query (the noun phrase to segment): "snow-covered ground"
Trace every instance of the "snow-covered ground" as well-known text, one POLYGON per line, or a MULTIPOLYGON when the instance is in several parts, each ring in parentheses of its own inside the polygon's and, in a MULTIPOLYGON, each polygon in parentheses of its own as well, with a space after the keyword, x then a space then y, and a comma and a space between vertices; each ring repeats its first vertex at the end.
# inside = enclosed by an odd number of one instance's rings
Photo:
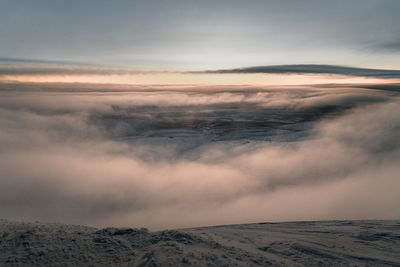
POLYGON ((337 221, 265 223, 218 226, 151 232, 145 229, 117 228, 98 229, 90 227, 60 224, 15 222, 0 219, 0 265, 9 266, 17 265, 36 266, 80 266, 84 265, 151 266, 275 266, 400 266, 400 221, 337 221))

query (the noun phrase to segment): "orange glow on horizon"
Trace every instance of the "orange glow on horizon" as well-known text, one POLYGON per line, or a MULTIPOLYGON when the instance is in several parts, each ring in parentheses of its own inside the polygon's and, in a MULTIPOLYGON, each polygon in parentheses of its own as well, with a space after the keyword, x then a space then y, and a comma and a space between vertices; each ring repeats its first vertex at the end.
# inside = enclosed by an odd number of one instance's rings
POLYGON ((143 73, 145 74, 103 75, 8 75, 0 76, 0 81, 28 82, 31 83, 83 83, 106 84, 131 84, 152 85, 161 84, 165 85, 182 84, 217 85, 304 85, 332 83, 343 84, 352 84, 389 83, 400 82, 400 79, 393 79, 371 78, 339 75, 317 74, 212 74, 208 73, 201 74, 179 73, 143 73))

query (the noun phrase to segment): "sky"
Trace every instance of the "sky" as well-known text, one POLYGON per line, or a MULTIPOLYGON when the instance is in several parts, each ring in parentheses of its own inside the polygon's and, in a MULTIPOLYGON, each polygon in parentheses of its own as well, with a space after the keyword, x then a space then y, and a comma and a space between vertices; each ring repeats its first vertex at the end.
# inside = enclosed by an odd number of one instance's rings
POLYGON ((197 70, 245 67, 263 65, 298 64, 326 64, 393 69, 400 68, 400 26, 398 22, 399 0, 340 0, 334 1, 306 0, 266 1, 254 0, 246 1, 206 0, 202 1, 184 0, 157 1, 153 0, 143 1, 118 1, 92 0, 84 1, 48 0, 28 1, 0 0, 0 58, 50 60, 124 66, 141 70, 197 70))

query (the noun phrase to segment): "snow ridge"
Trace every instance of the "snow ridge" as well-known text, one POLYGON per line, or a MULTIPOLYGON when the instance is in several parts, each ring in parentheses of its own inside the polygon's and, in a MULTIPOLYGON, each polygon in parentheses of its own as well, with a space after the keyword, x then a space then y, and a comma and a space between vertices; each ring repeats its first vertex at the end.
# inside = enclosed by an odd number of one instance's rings
POLYGON ((32 266, 79 266, 83 265, 98 266, 110 265, 127 266, 267 266, 339 266, 355 265, 360 266, 400 266, 400 221, 336 221, 265 223, 219 226, 150 232, 146 229, 120 228, 109 228, 99 229, 83 226, 43 223, 12 222, 0 219, 0 265, 13 266, 27 265, 32 266))

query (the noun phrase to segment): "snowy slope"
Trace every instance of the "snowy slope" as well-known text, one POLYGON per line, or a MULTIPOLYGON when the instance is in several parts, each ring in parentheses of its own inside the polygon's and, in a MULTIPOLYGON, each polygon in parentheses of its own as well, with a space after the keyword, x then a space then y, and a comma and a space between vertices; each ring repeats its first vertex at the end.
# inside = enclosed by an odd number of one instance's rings
POLYGON ((12 222, 0 219, 0 265, 9 266, 17 265, 42 266, 66 265, 70 266, 87 265, 150 266, 266 266, 339 266, 400 266, 400 221, 342 221, 266 223, 220 226, 154 232, 150 232, 145 229, 115 228, 96 229, 91 227, 56 224, 12 222))

